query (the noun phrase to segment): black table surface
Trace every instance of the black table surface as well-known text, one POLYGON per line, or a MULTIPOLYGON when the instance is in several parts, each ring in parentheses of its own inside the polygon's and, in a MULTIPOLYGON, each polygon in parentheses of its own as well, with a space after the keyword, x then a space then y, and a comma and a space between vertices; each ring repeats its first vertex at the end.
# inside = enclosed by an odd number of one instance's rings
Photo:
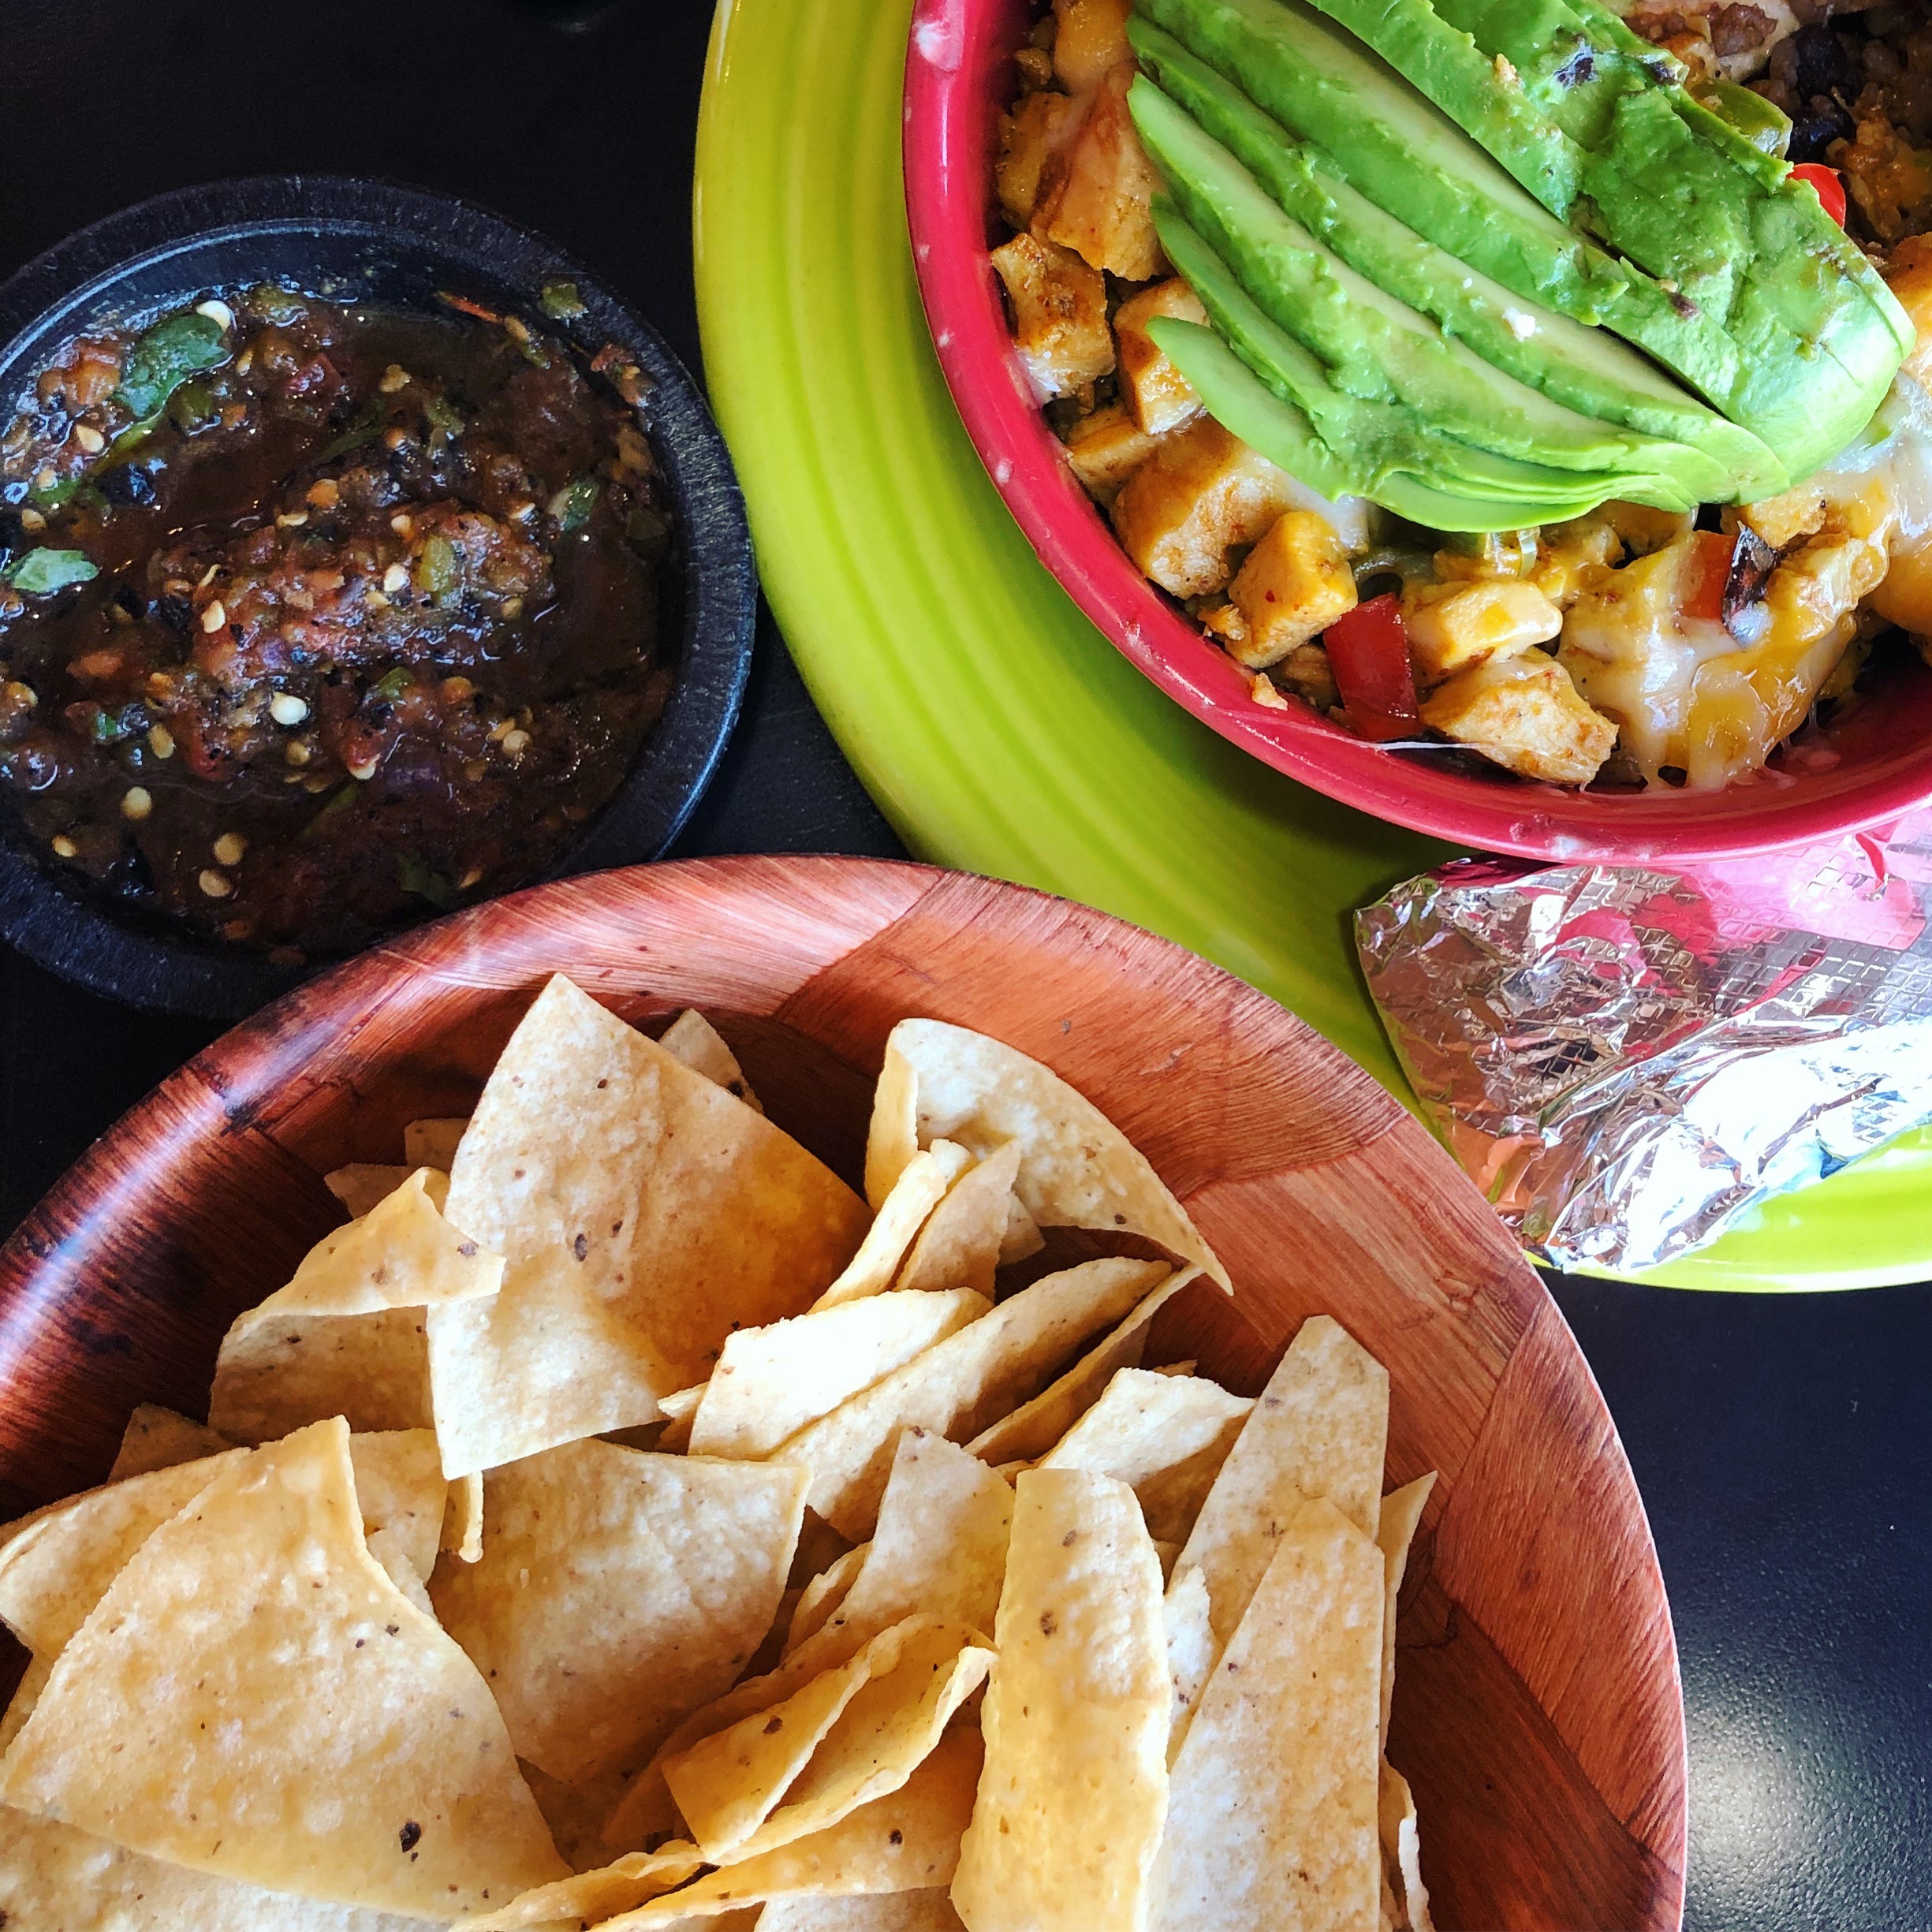
MULTIPOLYGON (((1909 1932, 1932 1925, 1932 1440, 1925 1389, 1932 1352, 1932 1286, 1827 1296, 1732 1297, 1561 1279, 1553 1285, 1603 1388, 1647 1501, 1676 1618, 1688 1721, 1691 1775, 1688 1925, 1697 1932, 1909 1932)), ((548 233, 639 304, 694 369, 700 365, 690 267, 689 178, 709 10, 698 0, 538 6, 534 0, 337 0, 326 7, 275 0, 0 0, 1 275, 76 227, 164 188, 236 174, 305 170, 372 173, 461 193, 548 233)), ((107 1004, 0 949, 0 1229, 9 1229, 89 1140, 217 1030, 107 1004)), ((677 848, 681 855, 784 850, 893 854, 901 849, 819 722, 766 616, 745 716, 716 781, 677 848)))

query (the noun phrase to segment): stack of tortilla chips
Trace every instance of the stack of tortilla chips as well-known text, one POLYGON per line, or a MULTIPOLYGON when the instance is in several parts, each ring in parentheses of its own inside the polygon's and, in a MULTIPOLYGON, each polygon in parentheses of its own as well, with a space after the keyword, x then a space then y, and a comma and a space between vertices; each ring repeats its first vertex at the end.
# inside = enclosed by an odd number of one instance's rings
POLYGON ((724 1039, 694 1013, 653 1042, 560 978, 536 998, 468 1120, 416 1122, 398 1169, 360 1166, 329 1177, 353 1215, 224 1341, 205 1427, 156 1408, 136 1412, 108 1485, 13 1524, 0 1542, 0 1616, 32 1654, 0 1734, 0 1924, 29 1932, 400 1932, 402 1927, 752 1926, 765 1932, 1198 1932, 1427 1927, 1412 1803, 1385 1759, 1397 1587, 1432 1478, 1382 1497, 1387 1376, 1333 1321, 1307 1322, 1257 1400, 1233 1395, 1184 1363, 1144 1366, 1157 1314, 1181 1291, 1232 1291, 1222 1267, 1151 1166, 1096 1110, 1046 1069, 994 1041, 940 1022, 906 1020, 888 1044, 859 1196, 764 1115, 724 1039))

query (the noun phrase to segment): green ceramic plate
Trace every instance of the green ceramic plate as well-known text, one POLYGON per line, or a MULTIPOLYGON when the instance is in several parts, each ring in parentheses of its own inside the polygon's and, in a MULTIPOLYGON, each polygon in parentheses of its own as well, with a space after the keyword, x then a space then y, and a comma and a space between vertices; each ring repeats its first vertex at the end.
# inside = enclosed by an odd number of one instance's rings
MULTIPOLYGON (((1091 626, 1036 559, 993 489, 962 429, 934 357, 912 273, 900 181, 901 87, 910 0, 722 0, 699 129, 696 200, 698 291, 709 389, 746 489, 766 590, 813 696, 864 782, 911 849, 931 860, 1031 884, 1101 908, 1182 942, 1269 992, 1400 1093, 1401 1078, 1356 968, 1347 929, 1352 909, 1448 850, 1326 801, 1237 752, 1158 692, 1091 626)), ((1649 1278, 1683 1286, 1764 1289, 1856 1286, 1919 1280, 1932 1272, 1932 1132, 1768 1210, 1703 1254, 1649 1278)))

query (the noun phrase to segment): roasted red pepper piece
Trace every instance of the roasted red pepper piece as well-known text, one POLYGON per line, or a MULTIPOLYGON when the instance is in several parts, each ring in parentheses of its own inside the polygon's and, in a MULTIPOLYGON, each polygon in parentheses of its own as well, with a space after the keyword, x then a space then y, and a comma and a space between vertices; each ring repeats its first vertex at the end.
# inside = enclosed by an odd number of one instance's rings
POLYGON ((1349 723, 1361 737, 1381 742, 1414 736, 1419 730, 1419 711, 1405 630, 1397 595, 1382 595, 1358 606, 1327 627, 1324 641, 1349 723))
POLYGON ((1682 610, 1686 617, 1716 622, 1724 620, 1726 589, 1729 584, 1736 547, 1735 536, 1717 531, 1695 531, 1692 551, 1686 567, 1682 610))
POLYGON ((1821 163, 1810 162, 1793 166, 1792 176, 1812 185, 1826 214, 1841 227, 1844 226, 1847 209, 1846 193, 1840 172, 1821 163))

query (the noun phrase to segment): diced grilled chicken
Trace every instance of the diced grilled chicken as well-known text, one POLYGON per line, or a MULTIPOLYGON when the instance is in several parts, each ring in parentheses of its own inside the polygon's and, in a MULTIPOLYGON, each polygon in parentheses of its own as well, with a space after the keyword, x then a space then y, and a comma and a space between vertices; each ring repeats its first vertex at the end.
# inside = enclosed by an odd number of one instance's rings
POLYGON ((1003 212, 1016 229, 1028 229, 1039 203, 1042 180, 1080 129, 1083 104, 1065 93, 1042 90, 1025 95, 1002 120, 1000 151, 995 166, 996 188, 1003 212))
POLYGON ((1236 545, 1255 543, 1293 502, 1295 487, 1285 474, 1204 415, 1168 438, 1130 479, 1113 505, 1113 521, 1117 537, 1142 573, 1177 598, 1203 595, 1221 587, 1229 579, 1229 551, 1236 545))
POLYGON ((1132 58, 1127 33, 1129 0, 1055 0, 1056 28, 1053 53, 1054 73, 1071 93, 1083 93, 1098 85, 1117 65, 1132 58))
POLYGON ((1422 703, 1423 722, 1506 768, 1527 778, 1561 785, 1583 785, 1594 778, 1617 742, 1617 726, 1586 703, 1560 663, 1541 652, 1485 660, 1450 678, 1422 703))
POLYGON ((1031 230, 1043 239, 1076 252, 1088 263, 1132 282, 1149 280, 1160 272, 1165 263, 1153 225, 1151 203, 1156 178, 1129 115, 1125 99, 1135 72, 1131 59, 1116 65, 1096 88, 1078 132, 1064 151, 1052 159, 1042 180, 1031 230))
POLYGON ((1087 492, 1103 506, 1110 505, 1130 477, 1160 446, 1161 438, 1141 430, 1123 406, 1114 404, 1081 419, 1069 435, 1066 446, 1069 465, 1087 492))
POLYGON ((1347 554, 1334 530, 1321 517, 1310 511, 1291 509, 1277 518, 1255 546, 1232 583, 1231 601, 1242 617, 1241 635, 1225 640, 1229 654, 1248 669, 1263 669, 1281 662, 1357 604, 1358 598, 1347 554))
POLYGON ((1562 616, 1546 594, 1533 583, 1511 577, 1423 586, 1404 599, 1404 616, 1416 675, 1423 685, 1433 684, 1485 661, 1515 656, 1557 637, 1562 628, 1562 616))
POLYGON ((1114 318, 1120 376, 1130 409, 1141 428, 1155 435, 1181 426, 1199 412, 1201 406, 1195 392, 1147 333, 1147 323, 1155 317, 1171 317, 1205 324, 1207 313, 1192 289, 1177 276, 1142 291, 1121 304, 1114 318))
POLYGON ((1103 277, 1076 255, 1028 234, 1019 234, 991 253, 990 260, 1005 285, 1013 311, 1015 341, 1036 396, 1042 401, 1076 392, 1113 370, 1115 350, 1106 316, 1106 295, 1103 277))

